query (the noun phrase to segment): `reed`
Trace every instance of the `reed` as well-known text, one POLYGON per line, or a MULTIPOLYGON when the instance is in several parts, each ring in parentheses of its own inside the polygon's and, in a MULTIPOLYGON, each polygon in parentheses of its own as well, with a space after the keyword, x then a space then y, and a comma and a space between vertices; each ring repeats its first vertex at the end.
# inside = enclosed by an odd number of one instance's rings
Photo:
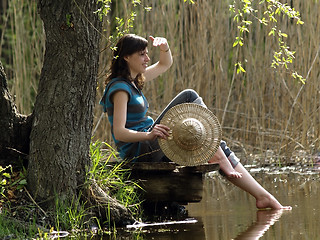
MULTIPOLYGON (((264 152, 272 149, 279 157, 288 159, 298 151, 303 150, 311 154, 320 150, 320 107, 319 55, 320 47, 318 30, 320 22, 318 15, 320 8, 320 1, 305 1, 299 0, 292 2, 294 8, 300 11, 304 26, 299 26, 283 17, 277 20, 282 31, 289 34, 287 42, 291 49, 296 51, 293 68, 307 78, 305 86, 297 80, 292 79, 288 72, 280 69, 275 70, 271 68, 271 62, 278 43, 272 38, 267 36, 272 26, 265 28, 255 21, 250 27, 250 33, 244 36, 245 45, 239 49, 232 47, 238 29, 231 17, 229 10, 230 1, 212 0, 199 0, 194 4, 187 4, 182 1, 155 0, 145 1, 141 4, 152 7, 152 11, 145 11, 142 6, 134 9, 137 13, 132 31, 147 38, 149 35, 164 36, 169 40, 175 62, 170 70, 151 83, 147 84, 144 91, 150 102, 150 115, 156 117, 170 100, 180 91, 186 88, 192 88, 198 91, 208 106, 219 118, 223 127, 223 136, 235 150, 240 149, 245 152, 264 152), (241 60, 246 70, 245 74, 235 74, 234 64, 241 60)), ((37 90, 37 86, 42 64, 44 45, 44 34, 34 1, 9 0, 9 6, 3 17, 0 53, 8 74, 10 88, 15 98, 20 113, 31 113, 37 90)), ((114 16, 128 18, 133 7, 124 1, 115 1, 112 13, 108 18, 111 24, 105 23, 105 36, 102 37, 100 62, 93 134, 95 139, 112 143, 109 124, 98 103, 103 93, 105 76, 111 56, 109 37, 113 32, 114 26, 112 20, 114 16)), ((152 62, 157 60, 158 50, 149 48, 152 62)))
POLYGON ((24 1, 22 0, 13 0, 8 2, 8 6, 5 10, 2 17, 3 23, 0 51, 1 58, 4 63, 8 77, 8 82, 13 96, 15 96, 15 101, 19 112, 23 114, 28 114, 32 112, 33 106, 37 92, 38 83, 43 61, 44 47, 45 38, 41 20, 37 13, 36 2, 31 0, 24 1))
MULTIPOLYGON (((175 1, 144 1, 146 5, 153 7, 151 12, 140 11, 135 21, 133 32, 146 37, 150 35, 165 36, 169 41, 174 59, 173 65, 169 71, 158 78, 158 80, 146 86, 144 91, 150 103, 150 114, 156 116, 177 93, 186 88, 192 88, 199 92, 210 109, 218 116, 223 126, 223 136, 235 149, 239 148, 246 152, 264 152, 272 149, 279 157, 288 159, 298 151, 303 150, 312 154, 320 149, 319 137, 320 115, 319 107, 320 103, 319 58, 319 33, 318 28, 320 20, 317 16, 320 9, 320 3, 316 1, 294 1, 294 8, 299 10, 305 24, 301 26, 296 25, 293 21, 282 18, 277 19, 281 30, 289 35, 287 42, 291 49, 296 51, 294 63, 291 67, 308 79, 305 85, 291 77, 288 71, 281 69, 273 70, 271 66, 274 51, 277 51, 277 43, 272 37, 268 37, 271 26, 265 28, 252 19, 253 23, 250 27, 250 33, 245 36, 245 45, 238 49, 232 47, 237 30, 235 24, 231 18, 228 6, 231 2, 216 0, 199 0, 193 5, 175 1), (234 74, 234 64, 241 59, 246 70, 245 74, 234 74)), ((97 129, 96 137, 111 142, 107 120, 103 119, 97 129)), ((151 58, 154 63, 159 54, 157 50, 149 47, 151 58)), ((118 7, 116 14, 125 16, 124 8, 118 7)), ((101 113, 101 108, 96 109, 96 122, 101 113)), ((98 90, 97 102, 102 94, 103 87, 98 90)), ((99 86, 104 86, 101 80, 99 86)))

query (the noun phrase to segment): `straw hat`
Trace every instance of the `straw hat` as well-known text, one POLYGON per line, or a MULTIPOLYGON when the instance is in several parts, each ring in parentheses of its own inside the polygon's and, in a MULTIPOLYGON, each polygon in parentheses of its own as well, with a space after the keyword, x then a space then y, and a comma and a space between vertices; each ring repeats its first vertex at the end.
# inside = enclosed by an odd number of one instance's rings
POLYGON ((210 110, 198 104, 192 103, 183 103, 170 108, 165 114, 160 123, 170 127, 170 136, 166 139, 158 139, 160 148, 169 159, 174 162, 184 166, 194 166, 207 163, 214 155, 220 145, 221 137, 221 127, 217 118, 210 110))

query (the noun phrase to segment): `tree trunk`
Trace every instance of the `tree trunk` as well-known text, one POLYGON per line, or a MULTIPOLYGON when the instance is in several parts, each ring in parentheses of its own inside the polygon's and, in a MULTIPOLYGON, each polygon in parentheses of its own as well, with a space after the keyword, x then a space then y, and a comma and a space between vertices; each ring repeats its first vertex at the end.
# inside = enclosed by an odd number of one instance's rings
POLYGON ((62 1, 50 0, 39 0, 38 4, 40 15, 43 21, 46 34, 46 51, 38 89, 38 93, 32 115, 26 116, 19 114, 8 89, 6 76, 0 60, 0 163, 10 164, 22 157, 28 160, 27 176, 28 188, 36 200, 42 202, 44 207, 52 207, 56 196, 63 200, 71 200, 84 185, 87 201, 95 206, 89 208, 99 216, 106 216, 107 211, 110 210, 110 219, 117 223, 132 222, 132 217, 128 210, 118 202, 110 197, 94 182, 85 184, 86 174, 90 167, 90 160, 89 151, 93 121, 93 110, 95 99, 97 81, 96 77, 98 68, 100 33, 101 23, 94 12, 97 8, 96 0, 66 0, 62 1))
POLYGON ((5 166, 10 164, 15 165, 17 164, 16 159, 19 158, 26 160, 26 158, 29 152, 29 137, 31 126, 31 116, 28 117, 24 115, 19 114, 10 94, 7 87, 7 80, 5 72, 2 64, 0 60, 0 134, 0 165, 5 166))
POLYGON ((99 32, 101 23, 94 12, 97 8, 96 0, 79 0, 75 1, 69 0, 62 1, 50 0, 38 0, 39 13, 43 21, 46 34, 46 48, 37 96, 33 112, 34 116, 30 138, 30 151, 28 171, 28 187, 35 199, 43 201, 48 200, 47 204, 51 204, 50 200, 56 195, 63 199, 70 199, 77 191, 78 187, 84 183, 87 169, 90 165, 89 149, 93 118, 93 109, 96 91, 96 78, 98 66, 100 36, 99 32))

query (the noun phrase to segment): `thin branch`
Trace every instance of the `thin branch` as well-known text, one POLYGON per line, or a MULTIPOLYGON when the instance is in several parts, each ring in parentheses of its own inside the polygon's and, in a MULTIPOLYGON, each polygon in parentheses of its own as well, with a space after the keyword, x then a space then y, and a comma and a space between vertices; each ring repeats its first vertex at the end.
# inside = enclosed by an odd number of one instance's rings
POLYGON ((30 194, 26 188, 25 186, 24 189, 26 192, 28 196, 31 200, 40 210, 46 217, 48 217, 47 213, 37 204, 30 194))
MULTIPOLYGON (((284 131, 285 132, 287 132, 288 127, 291 120, 294 108, 297 102, 298 97, 299 97, 301 92, 305 85, 304 83, 300 88, 298 93, 295 98, 290 111, 289 118, 287 122, 286 127, 284 131)), ((317 58, 318 58, 320 50, 320 44, 319 47, 314 58, 312 63, 308 71, 306 78, 306 84, 312 69, 315 63, 317 58)), ((279 154, 281 150, 282 140, 283 142, 283 138, 282 136, 279 146, 279 154)))
MULTIPOLYGON (((221 122, 221 126, 223 126, 224 121, 226 112, 230 101, 232 90, 232 88, 234 84, 236 73, 236 66, 235 66, 233 74, 231 83, 229 91, 227 100, 225 106, 223 113, 222 119, 221 122)), ((239 46, 237 49, 236 58, 238 57, 239 50, 239 46)))

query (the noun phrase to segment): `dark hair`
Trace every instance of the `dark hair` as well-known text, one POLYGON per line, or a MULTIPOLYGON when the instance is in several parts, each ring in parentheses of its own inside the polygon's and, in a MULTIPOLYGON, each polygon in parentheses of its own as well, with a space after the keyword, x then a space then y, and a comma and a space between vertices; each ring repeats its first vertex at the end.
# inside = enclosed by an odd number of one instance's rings
POLYGON ((127 63, 124 57, 131 55, 137 52, 145 50, 149 42, 144 38, 141 37, 134 34, 127 34, 120 38, 116 45, 115 49, 113 53, 113 57, 107 78, 105 82, 108 83, 112 79, 118 77, 122 77, 131 81, 133 80, 139 89, 142 89, 144 84, 144 78, 142 74, 138 74, 135 79, 131 79, 130 71, 127 63))

